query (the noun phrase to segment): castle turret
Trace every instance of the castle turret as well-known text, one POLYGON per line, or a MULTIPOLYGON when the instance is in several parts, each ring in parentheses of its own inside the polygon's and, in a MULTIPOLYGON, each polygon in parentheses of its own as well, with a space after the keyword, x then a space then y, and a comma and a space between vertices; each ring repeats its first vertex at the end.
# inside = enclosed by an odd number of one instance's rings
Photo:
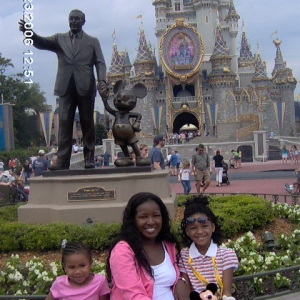
POLYGON ((120 53, 123 57, 124 63, 124 73, 126 81, 129 81, 130 75, 130 73, 132 65, 130 61, 129 55, 127 49, 124 50, 124 51, 120 53))
MULTIPOLYGON (((233 91, 235 84, 235 80, 236 74, 231 71, 231 57, 229 54, 229 50, 223 38, 221 31, 220 24, 217 24, 215 36, 215 41, 214 50, 212 55, 210 59, 212 66, 212 71, 207 78, 212 89, 212 104, 207 106, 208 112, 208 116, 212 115, 208 109, 214 109, 215 115, 219 108, 224 110, 224 113, 217 115, 209 121, 213 125, 217 125, 213 123, 217 123, 224 120, 229 116, 226 113, 224 105, 224 101, 228 93, 233 91), (214 119, 218 121, 214 121, 214 119)), ((233 111, 233 107, 231 107, 231 111, 233 111)))
POLYGON ((133 64, 135 70, 136 76, 138 75, 140 76, 145 74, 146 73, 153 72, 154 75, 155 60, 153 58, 153 53, 151 48, 147 43, 145 34, 143 29, 141 27, 139 36, 139 44, 137 56, 133 64))
POLYGON ((170 5, 170 3, 166 0, 154 0, 152 4, 155 6, 155 11, 156 23, 155 34, 157 38, 158 46, 160 43, 160 39, 167 27, 167 20, 166 16, 167 10, 170 5))
POLYGON ((143 118, 141 125, 141 131, 144 132, 153 133, 154 128, 152 119, 148 117, 156 104, 156 90, 159 83, 159 79, 155 72, 156 66, 156 60, 153 54, 152 47, 147 42, 144 30, 140 27, 139 39, 139 43, 137 56, 133 64, 135 72, 135 76, 131 80, 131 85, 134 85, 138 83, 141 83, 145 85, 148 91, 147 96, 143 100, 139 100, 136 107, 136 111, 140 112, 144 116, 148 116, 147 118, 143 118))
POLYGON ((230 49, 230 53, 229 53, 232 57, 232 71, 236 73, 238 78, 238 58, 236 46, 236 39, 238 32, 238 21, 240 18, 236 11, 233 0, 229 0, 229 8, 227 16, 226 15, 225 20, 229 25, 229 32, 231 37, 230 42, 231 42, 230 49))
POLYGON ((115 82, 119 80, 124 80, 124 56, 119 53, 115 41, 114 42, 112 52, 112 56, 111 63, 109 68, 109 72, 107 73, 107 77, 108 83, 115 82))
POLYGON ((240 55, 238 59, 238 63, 240 80, 240 86, 246 86, 250 84, 252 79, 255 67, 256 61, 255 63, 255 58, 251 50, 251 46, 247 38, 246 31, 244 26, 244 22, 243 21, 242 30, 242 34, 240 50, 240 55))
POLYGON ((293 73, 291 69, 286 67, 286 63, 283 58, 280 46, 282 42, 277 39, 272 42, 275 44, 276 50, 275 65, 272 73, 272 77, 273 89, 271 93, 274 109, 275 114, 280 135, 294 135, 295 131, 295 116, 294 95, 294 91, 296 87, 297 82, 296 78, 293 77, 293 73))

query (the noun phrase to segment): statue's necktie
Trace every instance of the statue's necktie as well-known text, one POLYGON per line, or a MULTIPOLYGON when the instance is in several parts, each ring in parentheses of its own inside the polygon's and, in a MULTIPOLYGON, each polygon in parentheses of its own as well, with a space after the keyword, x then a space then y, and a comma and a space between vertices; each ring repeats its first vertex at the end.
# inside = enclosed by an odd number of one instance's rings
POLYGON ((77 35, 72 35, 72 40, 71 40, 74 53, 76 52, 78 43, 78 35, 76 34, 77 35))

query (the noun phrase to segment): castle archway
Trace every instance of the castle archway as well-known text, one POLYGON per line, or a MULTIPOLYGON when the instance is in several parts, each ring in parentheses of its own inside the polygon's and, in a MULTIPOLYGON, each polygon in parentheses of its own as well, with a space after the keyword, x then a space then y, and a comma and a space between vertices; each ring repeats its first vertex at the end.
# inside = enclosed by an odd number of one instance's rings
POLYGON ((198 130, 199 128, 199 123, 197 119, 192 113, 187 112, 183 112, 181 113, 175 117, 173 124, 173 133, 179 133, 180 128, 184 126, 184 125, 188 125, 191 124, 197 127, 198 130))

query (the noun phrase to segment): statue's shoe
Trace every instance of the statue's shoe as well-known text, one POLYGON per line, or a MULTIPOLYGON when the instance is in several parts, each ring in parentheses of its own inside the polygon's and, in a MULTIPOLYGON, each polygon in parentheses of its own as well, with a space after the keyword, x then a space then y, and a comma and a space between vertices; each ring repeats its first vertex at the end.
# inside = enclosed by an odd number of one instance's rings
POLYGON ((95 164, 92 162, 86 162, 84 168, 87 169, 95 168, 95 164))
POLYGON ((142 157, 138 157, 136 160, 136 165, 139 166, 144 166, 151 165, 151 162, 149 158, 142 157))
POLYGON ((124 158, 119 158, 114 162, 115 166, 120 167, 134 166, 134 162, 132 158, 126 157, 124 158))

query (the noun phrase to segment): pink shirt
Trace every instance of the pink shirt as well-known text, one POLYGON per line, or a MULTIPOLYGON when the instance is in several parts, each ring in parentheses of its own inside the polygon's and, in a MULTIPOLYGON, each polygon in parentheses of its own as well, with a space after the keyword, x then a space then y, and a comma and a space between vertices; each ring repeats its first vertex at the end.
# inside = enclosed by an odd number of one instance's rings
POLYGON ((80 287, 75 287, 70 285, 68 280, 68 276, 64 275, 57 277, 52 286, 50 290, 51 294, 52 294, 53 298, 61 300, 99 300, 100 296, 111 293, 108 286, 106 278, 102 275, 98 274, 94 274, 94 277, 90 283, 84 286, 80 287))
MULTIPOLYGON (((112 276, 113 285, 110 296, 110 300, 152 300, 154 284, 152 277, 142 267, 138 266, 133 250, 130 247, 125 241, 120 241, 113 249, 110 258, 110 265, 112 276)), ((173 291, 178 280, 180 272, 176 263, 176 256, 174 244, 163 241, 176 272, 176 280, 173 287, 173 291)))

